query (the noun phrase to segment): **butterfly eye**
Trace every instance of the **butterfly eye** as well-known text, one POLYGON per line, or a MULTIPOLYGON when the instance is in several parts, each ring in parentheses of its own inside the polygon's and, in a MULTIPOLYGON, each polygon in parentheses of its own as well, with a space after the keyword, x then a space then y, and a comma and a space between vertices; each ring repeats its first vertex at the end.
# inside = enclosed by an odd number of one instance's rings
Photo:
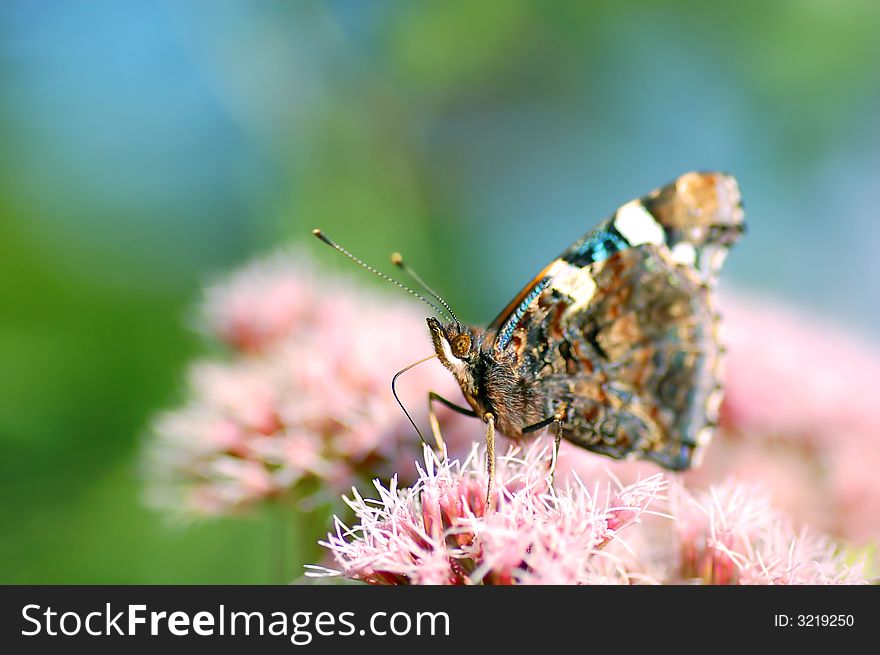
POLYGON ((470 336, 466 334, 460 334, 453 339, 451 344, 453 354, 458 358, 463 358, 467 356, 469 352, 471 344, 470 336))

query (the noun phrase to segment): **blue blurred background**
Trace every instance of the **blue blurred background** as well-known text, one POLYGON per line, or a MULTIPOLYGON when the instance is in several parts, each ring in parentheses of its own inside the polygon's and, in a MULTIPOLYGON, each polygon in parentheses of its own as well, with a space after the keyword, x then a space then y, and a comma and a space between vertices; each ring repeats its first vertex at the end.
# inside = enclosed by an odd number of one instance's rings
MULTIPOLYGON (((267 582, 270 578, 271 526, 261 518, 212 521, 180 530, 143 506, 137 470, 140 444, 151 413, 180 400, 185 363, 202 348, 184 320, 206 279, 284 241, 305 240, 317 224, 369 261, 385 264, 389 251, 400 249, 470 322, 486 323, 543 264, 620 204, 691 169, 726 169, 740 179, 751 230, 729 259, 725 279, 743 288, 787 299, 868 334, 880 335, 877 187, 880 180, 880 4, 869 0, 744 2, 543 2, 532 0, 417 2, 34 2, 6 0, 0 6, 0 484, 0 582, 267 582)), ((311 528, 298 536, 299 559, 315 561, 311 528)), ((319 250, 326 264, 351 271, 347 262, 319 250)))

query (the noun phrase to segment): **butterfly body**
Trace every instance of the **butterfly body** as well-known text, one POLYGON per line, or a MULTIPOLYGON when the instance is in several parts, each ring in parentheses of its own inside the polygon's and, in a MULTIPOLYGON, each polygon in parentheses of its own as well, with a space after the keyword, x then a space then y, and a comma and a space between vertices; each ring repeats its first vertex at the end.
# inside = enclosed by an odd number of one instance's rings
POLYGON ((674 470, 691 467, 697 448, 709 439, 721 399, 721 350, 718 340, 718 319, 713 306, 714 284, 727 250, 743 232, 743 218, 738 188, 732 177, 718 173, 687 173, 670 184, 624 206, 556 258, 524 288, 486 329, 427 319, 437 357, 452 372, 473 412, 482 419, 490 415, 500 433, 515 439, 554 424, 560 436, 579 446, 615 458, 642 457, 674 470))

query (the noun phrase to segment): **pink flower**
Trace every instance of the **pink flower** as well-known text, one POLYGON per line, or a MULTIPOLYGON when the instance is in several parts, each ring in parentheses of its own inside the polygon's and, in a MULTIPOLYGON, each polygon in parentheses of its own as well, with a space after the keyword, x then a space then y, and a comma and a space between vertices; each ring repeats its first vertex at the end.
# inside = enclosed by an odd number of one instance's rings
POLYGON ((828 538, 793 529, 791 519, 772 507, 767 496, 753 488, 729 482, 692 495, 681 486, 675 486, 671 495, 671 512, 678 541, 679 563, 677 575, 684 581, 696 581, 708 584, 849 584, 866 582, 860 565, 849 566, 833 543, 828 538))
POLYGON ((247 265, 230 278, 206 289, 199 322, 210 336, 237 350, 246 351, 259 351, 285 338, 293 330, 303 330, 306 325, 317 318, 316 303, 326 304, 326 299, 321 298, 321 285, 317 279, 317 272, 303 251, 296 254, 280 252, 247 265))
POLYGON ((374 584, 510 584, 629 582, 628 572, 603 550, 630 526, 636 523, 666 485, 659 475, 624 488, 613 488, 610 478, 590 489, 576 478, 560 489, 548 487, 548 445, 539 438, 526 451, 512 447, 506 456, 498 458, 496 512, 485 512, 485 450, 475 445, 463 463, 453 459, 436 463, 430 450, 425 453, 425 467, 419 467, 419 479, 413 487, 399 490, 395 479, 388 489, 376 480, 377 500, 364 499, 356 490, 347 502, 359 523, 350 528, 339 517, 323 545, 330 550, 344 576, 374 584))
POLYGON ((861 438, 873 437, 875 448, 880 446, 880 416, 875 410, 873 388, 880 377, 880 348, 853 333, 814 316, 774 302, 738 295, 728 294, 723 297, 724 339, 728 349, 726 381, 727 385, 723 416, 725 423, 745 431, 799 437, 808 444, 823 445, 843 434, 857 435, 861 438))
MULTIPOLYGON (((228 512, 301 489, 302 483, 320 481, 321 492, 335 495, 365 475, 390 474, 404 453, 409 460, 418 449, 418 437, 390 393, 390 381, 395 371, 433 352, 420 307, 346 282, 318 271, 299 253, 293 252, 251 265, 208 291, 201 318, 209 333, 231 348, 226 353, 194 362, 189 368, 185 399, 181 406, 156 417, 147 449, 149 496, 155 505, 196 514, 215 514, 228 512)), ((414 417, 426 428, 427 391, 434 390, 455 399, 456 385, 438 362, 426 362, 403 377, 398 389, 414 417)), ((439 411, 445 426, 451 425, 449 412, 439 411)))
POLYGON ((730 482, 692 495, 676 482, 669 501, 663 493, 668 485, 664 475, 656 475, 624 487, 604 473, 588 485, 573 475, 556 487, 548 486, 549 439, 538 438, 525 450, 513 447, 498 463, 496 511, 485 512, 485 451, 475 445, 467 459, 436 462, 428 450, 416 484, 401 490, 394 479, 388 488, 375 480, 376 499, 367 499, 357 492, 347 502, 357 521, 351 528, 336 517, 335 528, 321 544, 330 551, 340 570, 312 567, 312 575, 339 575, 373 584, 629 584, 642 582, 672 584, 833 584, 866 582, 859 565, 848 565, 830 540, 794 530, 789 519, 771 506, 767 497, 730 482))
POLYGON ((722 427, 706 454, 704 466, 689 475, 691 484, 703 486, 734 472, 740 479, 759 482, 773 491, 774 499, 801 524, 809 524, 861 544, 880 537, 880 480, 876 473, 880 464, 880 415, 876 410, 874 387, 880 377, 880 349, 848 331, 777 303, 727 295, 722 302, 728 348, 725 402, 722 407, 722 427))

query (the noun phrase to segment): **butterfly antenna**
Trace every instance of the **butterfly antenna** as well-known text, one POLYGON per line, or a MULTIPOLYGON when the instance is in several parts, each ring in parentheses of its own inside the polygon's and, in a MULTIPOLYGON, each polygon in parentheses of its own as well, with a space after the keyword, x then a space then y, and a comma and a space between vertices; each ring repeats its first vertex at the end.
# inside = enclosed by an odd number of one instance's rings
POLYGON ((395 251, 391 256, 391 260, 394 265, 400 268, 414 280, 429 294, 438 301, 444 307, 451 318, 455 321, 458 326, 460 322, 447 302, 435 291, 411 268, 405 263, 401 254, 395 251))
POLYGON ((407 366, 395 374, 392 379, 392 394, 406 416, 416 431, 420 439, 424 445, 428 445, 420 430, 407 410, 400 399, 396 391, 396 382, 399 376, 420 364, 437 357, 437 354, 433 354, 407 366))
POLYGON ((443 316, 443 312, 439 307, 423 296, 398 281, 370 266, 338 244, 330 238, 321 230, 316 228, 312 231, 313 235, 329 246, 340 252, 362 267, 386 281, 406 291, 426 304, 433 308, 437 315, 443 316))

